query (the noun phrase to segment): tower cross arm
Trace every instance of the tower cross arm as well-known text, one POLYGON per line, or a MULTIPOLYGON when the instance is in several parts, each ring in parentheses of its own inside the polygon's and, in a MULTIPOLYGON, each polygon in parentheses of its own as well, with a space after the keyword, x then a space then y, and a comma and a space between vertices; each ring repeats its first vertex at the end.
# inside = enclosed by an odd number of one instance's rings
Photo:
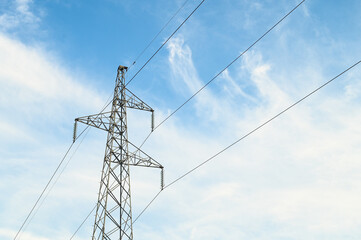
POLYGON ((109 112, 104 112, 106 113, 102 113, 86 116, 80 117, 75 119, 76 122, 80 122, 87 125, 101 129, 109 132, 110 118, 111 113, 109 112))
POLYGON ((130 152, 128 153, 129 165, 132 166, 138 166, 147 167, 158 168, 163 169, 163 166, 155 160, 140 149, 130 142, 128 141, 129 144, 136 149, 134 152, 130 152))
POLYGON ((126 98, 126 106, 127 108, 131 108, 139 110, 142 110, 151 112, 155 111, 148 105, 133 93, 130 90, 126 89, 126 94, 125 92, 126 98))

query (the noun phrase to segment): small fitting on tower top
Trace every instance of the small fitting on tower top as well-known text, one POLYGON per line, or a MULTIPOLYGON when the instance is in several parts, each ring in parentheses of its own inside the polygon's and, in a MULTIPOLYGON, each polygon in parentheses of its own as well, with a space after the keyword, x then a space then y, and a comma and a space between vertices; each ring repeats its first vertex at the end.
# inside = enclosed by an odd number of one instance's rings
POLYGON ((127 71, 128 67, 120 65, 119 64, 118 70, 123 71, 123 70, 127 71))

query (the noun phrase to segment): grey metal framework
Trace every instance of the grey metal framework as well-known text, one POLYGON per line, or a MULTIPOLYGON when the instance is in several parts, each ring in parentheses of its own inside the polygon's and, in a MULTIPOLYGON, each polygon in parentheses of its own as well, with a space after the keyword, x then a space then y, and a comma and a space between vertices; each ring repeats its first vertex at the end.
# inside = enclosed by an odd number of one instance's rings
POLYGON ((154 110, 126 88, 125 81, 125 74, 128 67, 118 66, 117 75, 111 111, 78 118, 75 119, 75 132, 77 121, 103 130, 108 131, 105 154, 101 178, 93 232, 92 240, 115 240, 113 239, 129 240, 133 240, 130 176, 130 166, 137 166, 157 168, 161 168, 161 188, 163 188, 163 166, 149 156, 129 141, 127 131, 127 108, 147 111, 152 113, 152 132, 154 127, 154 110), (129 151, 129 149, 134 149, 134 151, 129 151))

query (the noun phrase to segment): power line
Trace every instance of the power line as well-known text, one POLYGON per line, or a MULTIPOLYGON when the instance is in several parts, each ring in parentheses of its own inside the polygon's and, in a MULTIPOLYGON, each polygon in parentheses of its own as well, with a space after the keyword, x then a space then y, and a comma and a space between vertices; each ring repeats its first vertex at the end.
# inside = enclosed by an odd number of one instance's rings
POLYGON ((71 237, 70 240, 74 239, 73 238, 77 233, 80 229, 90 216, 96 208, 97 206, 96 204, 87 216, 80 225, 71 237))
MULTIPOLYGON (((148 134, 148 135, 142 143, 139 148, 141 148, 149 138, 152 133, 160 126, 178 111, 192 99, 200 92, 206 87, 236 61, 256 44, 263 38, 279 24, 286 18, 294 11, 303 3, 306 1, 304 0, 303 0, 295 7, 290 11, 275 24, 269 29, 260 37, 238 56, 229 64, 209 81, 195 93, 182 104, 153 129, 153 131, 148 134)), ((142 67, 128 82, 126 85, 127 86, 135 77, 147 64, 159 51, 185 22, 201 5, 204 1, 204 0, 193 10, 193 11, 173 33, 160 47, 152 56, 142 67)), ((151 201, 141 213, 137 216, 133 222, 134 223, 146 210, 159 195, 161 191, 160 191, 151 201)), ((90 215, 95 210, 93 209, 82 223, 77 230, 78 231, 90 215)), ((165 186, 168 187, 169 185, 165 186)))
POLYGON ((127 76, 130 69, 136 64, 138 60, 151 45, 156 39, 163 31, 169 24, 178 14, 184 7, 188 2, 190 0, 186 0, 181 6, 173 15, 168 21, 159 31, 147 45, 138 55, 133 62, 128 68, 128 72, 127 70, 126 75, 127 76))
POLYGON ((125 86, 129 86, 128 85, 139 73, 152 59, 163 47, 173 36, 184 24, 194 13, 204 2, 206 0, 202 0, 198 5, 188 16, 177 28, 167 39, 155 52, 146 62, 135 74, 126 84, 125 86))
MULTIPOLYGON (((24 227, 24 232, 29 225, 34 217, 42 206, 44 202, 56 184, 63 173, 74 156, 78 150, 80 146, 83 142, 89 132, 91 128, 88 128, 88 130, 85 132, 85 131, 86 129, 78 136, 80 137, 83 133, 84 131, 85 133, 80 142, 70 157, 53 183, 44 197, 41 201, 38 207, 27 223, 24 227)), ((21 235, 21 233, 19 236, 20 239, 21 235)))
POLYGON ((16 240, 17 237, 21 231, 27 221, 37 205, 44 193, 48 187, 50 183, 59 169, 66 157, 69 152, 74 144, 74 141, 69 147, 62 159, 55 170, 53 174, 49 180, 45 187, 38 198, 27 216, 17 233, 14 238, 14 240, 16 240))
POLYGON ((250 45, 250 46, 234 59, 216 75, 204 85, 196 92, 177 108, 163 120, 155 127, 153 131, 149 133, 147 137, 145 138, 140 146, 140 148, 143 146, 153 132, 177 112, 185 105, 190 101, 204 89, 227 69, 232 65, 242 56, 247 52, 262 39, 278 25, 294 11, 302 4, 307 0, 303 0, 276 23, 270 28, 260 37, 250 45))
MULTIPOLYGON (((58 171, 60 167, 63 163, 69 152, 72 148, 75 142, 75 140, 69 147, 62 159, 55 170, 51 177, 38 198, 27 216, 24 221, 14 238, 14 240, 16 240, 16 239, 26 223, 41 199, 49 185, 58 171)), ((132 78, 127 84, 128 85, 135 77, 149 62, 159 51, 170 39, 193 14, 202 4, 205 0, 203 0, 193 11, 182 23, 173 33, 161 46, 152 56, 141 68, 132 78)), ((137 57, 133 64, 134 65, 135 63, 139 58, 149 47, 160 34, 187 3, 190 0, 186 0, 182 5, 177 11, 162 28, 155 36, 150 42, 137 57)), ((65 165, 65 167, 58 177, 55 182, 50 189, 48 193, 49 194, 51 190, 54 186, 66 167, 65 165)), ((41 203, 41 204, 33 216, 30 220, 28 224, 29 224, 32 219, 41 206, 44 201, 46 197, 45 197, 41 203)), ((108 98, 108 102, 103 108, 103 110, 99 113, 102 113, 105 109, 111 102, 108 98)), ((83 131, 76 139, 77 140, 83 133, 83 132, 87 130, 89 126, 87 126, 83 131)), ((67 166, 68 164, 72 157, 68 160, 67 166)), ((78 147, 79 147, 82 142, 81 142, 78 147)), ((78 150, 76 149, 75 153, 78 150)))
MULTIPOLYGON (((16 234, 14 238, 14 240, 16 240, 18 236, 24 227, 26 223, 38 204, 40 200, 43 196, 45 192, 49 186, 51 182, 66 158, 68 154, 72 148, 77 139, 87 130, 89 126, 87 126, 74 140, 70 145, 67 150, 59 164, 45 186, 40 195, 37 199, 35 203, 28 214, 21 226, 16 234)), ((101 113, 104 111, 109 104, 110 103, 106 104, 105 105, 101 111, 101 113)), ((106 102, 108 102, 111 96, 110 96, 106 102)), ((78 147, 79 147, 81 143, 80 143, 78 147)))
POLYGON ((162 191, 161 189, 153 198, 140 213, 135 219, 133 222, 133 225, 142 215, 149 207, 151 205, 165 188, 164 187, 162 191))
MULTIPOLYGON (((173 36, 184 24, 194 13, 204 2, 206 0, 202 0, 198 5, 188 16, 177 28, 167 39, 157 50, 147 61, 136 73, 127 83, 125 86, 127 86, 139 73, 152 59, 163 47, 173 36)), ((190 0, 186 0, 182 5, 177 11, 168 21, 149 43, 136 58, 132 65, 130 66, 128 70, 134 65, 136 64, 136 62, 139 58, 149 47, 173 19, 184 7, 187 3, 190 0)), ((73 238, 83 225, 95 209, 97 205, 95 205, 88 215, 86 217, 79 227, 77 229, 70 239, 74 239, 73 238)), ((110 100, 110 102, 106 104, 105 109, 111 102, 110 100)), ((86 129, 89 127, 88 125, 86 129)))
MULTIPOLYGON (((97 206, 97 204, 95 204, 93 208, 86 217, 83 221, 79 226, 75 232, 73 234, 70 239, 70 240, 74 239, 73 238, 81 228, 88 219, 92 213, 93 213, 97 206)), ((111 188, 115 185, 114 184, 118 183, 115 181, 111 184, 110 188, 111 188)))
POLYGON ((150 46, 155 40, 163 31, 169 24, 178 14, 184 7, 188 2, 190 0, 186 0, 181 6, 173 15, 168 21, 160 30, 153 38, 148 44, 136 58, 133 63, 129 68, 128 71, 132 65, 133 66, 144 53, 150 46))
MULTIPOLYGON (((188 171, 165 186, 163 189, 164 190, 182 179, 199 168, 215 158, 241 141, 246 138, 278 117, 297 105, 301 102, 306 99, 312 95, 344 74, 356 66, 361 63, 361 60, 360 60, 330 80, 326 82, 294 103, 260 125, 252 130, 223 149, 204 161, 199 164, 195 167, 188 171)), ((160 190, 153 198, 141 212, 135 219, 133 223, 144 213, 160 194, 161 192, 160 190)))

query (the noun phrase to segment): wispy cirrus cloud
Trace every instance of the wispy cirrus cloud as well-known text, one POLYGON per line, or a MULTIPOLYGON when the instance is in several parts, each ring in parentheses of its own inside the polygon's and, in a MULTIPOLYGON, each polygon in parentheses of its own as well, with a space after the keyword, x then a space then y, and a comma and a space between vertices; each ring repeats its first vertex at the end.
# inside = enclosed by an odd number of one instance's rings
MULTIPOLYGON (((152 206, 161 212, 167 212, 168 216, 152 212, 156 217, 168 219, 174 230, 169 233, 166 226, 159 235, 147 235, 146 227, 141 225, 144 231, 141 236, 156 239, 162 237, 178 239, 215 239, 214 236, 228 235, 227 239, 265 239, 285 237, 297 237, 316 239, 326 236, 330 239, 336 239, 341 235, 350 237, 359 234, 360 221, 357 216, 361 213, 357 203, 360 199, 361 179, 357 174, 361 167, 358 157, 360 151, 356 144, 361 140, 354 133, 361 130, 357 125, 361 118, 361 114, 354 110, 359 108, 359 102, 349 99, 350 87, 345 80, 338 94, 344 96, 337 99, 324 93, 309 99, 277 119, 216 159, 195 172, 163 193, 174 205, 163 207, 165 200, 161 199, 152 206)), ((190 157, 179 161, 183 165, 194 166, 236 139, 278 113, 297 99, 285 91, 293 88, 292 84, 305 86, 303 76, 295 76, 289 82, 275 81, 274 76, 281 75, 255 51, 248 54, 243 58, 235 72, 224 72, 223 80, 216 83, 225 89, 234 89, 232 97, 227 96, 229 91, 214 93, 210 88, 196 97, 191 104, 196 106, 199 122, 206 121, 214 114, 220 117, 213 119, 215 127, 226 126, 234 131, 230 135, 228 131, 202 142, 200 136, 190 144, 182 144, 182 151, 178 155, 187 153, 190 157), (251 97, 256 103, 245 108, 237 108, 236 92, 239 100, 247 98, 244 81, 248 81, 247 86, 253 88, 251 97), (211 152, 206 150, 205 142, 212 143, 211 152), (247 75, 247 80, 238 78, 247 75), (243 73, 237 76, 237 70, 243 73), (216 140, 222 138, 222 144, 216 140)), ((206 82, 200 79, 194 66, 190 47, 185 44, 181 37, 173 40, 169 47, 169 65, 173 75, 173 84, 176 89, 185 87, 190 95, 206 82)), ((174 162, 168 171, 183 172, 175 167, 174 162)), ((304 75, 312 74, 317 69, 309 68, 310 72, 304 75)), ((303 90, 299 95, 307 94, 308 87, 303 90)), ((189 136, 187 130, 183 130, 183 137, 189 136)), ((354 75, 351 73, 343 78, 354 75)), ((174 136, 178 134, 168 134, 174 136)))
MULTIPOLYGON (((360 209, 357 204, 360 200, 361 185, 360 172, 360 113, 359 70, 354 70, 341 79, 263 128, 163 192, 134 226, 135 238, 154 239, 218 239, 225 236, 229 239, 349 239, 360 235, 360 209)), ((286 25, 273 37, 267 38, 261 43, 272 43, 265 48, 263 44, 251 51, 188 104, 190 112, 179 112, 154 132, 144 148, 147 153, 165 166, 166 184, 184 173, 271 117, 333 75, 329 62, 337 62, 340 58, 323 53, 320 48, 329 38, 315 46, 301 34, 296 34, 300 26, 290 28, 286 25), (182 125, 191 114, 194 121, 182 125)), ((0 191, 0 199, 1 225, 0 235, 7 239, 12 239, 23 218, 28 212, 71 140, 72 123, 75 116, 96 113, 104 102, 104 95, 70 69, 64 68, 58 60, 44 49, 27 45, 2 33, 0 40, 1 65, 0 78, 1 141, 0 191)), ((85 143, 24 234, 24 239, 63 239, 73 233, 96 201, 104 147, 105 135, 96 135, 85 143)), ((166 91, 188 97, 210 79, 202 79, 195 64, 196 50, 187 37, 177 37, 168 46, 168 64, 163 72, 171 72, 173 88, 166 91)), ((132 169, 133 218, 137 215, 159 189, 159 171, 132 169)), ((247 24, 235 14, 220 15, 216 8, 211 8, 221 18, 230 15, 235 28, 253 30, 239 35, 255 34, 258 20, 266 17, 262 12, 247 24)), ((142 132, 138 126, 149 128, 149 123, 129 113, 129 126, 136 126, 131 132, 140 141, 142 132)), ((95 218, 91 216, 85 227, 77 234, 83 239, 88 239, 95 218)), ((14 8, 7 15, 26 15, 26 11, 31 12, 31 2, 25 0, 23 9, 14 8)), ((156 118, 164 119, 169 111, 157 108, 156 118)), ((193 39, 209 36, 204 32, 197 34, 198 28, 193 28, 193 39)), ((220 21, 222 28, 210 31, 222 35, 226 24, 220 21)), ((262 8, 271 15, 267 7, 255 6, 255 10, 262 8)), ((232 36, 230 42, 240 41, 238 37, 232 36)), ((332 53, 342 45, 332 45, 332 53)), ((225 45, 213 42, 222 49, 225 45)), ((213 55, 215 60, 225 57, 213 55)), ((321 31, 316 39, 325 35, 321 31)))

